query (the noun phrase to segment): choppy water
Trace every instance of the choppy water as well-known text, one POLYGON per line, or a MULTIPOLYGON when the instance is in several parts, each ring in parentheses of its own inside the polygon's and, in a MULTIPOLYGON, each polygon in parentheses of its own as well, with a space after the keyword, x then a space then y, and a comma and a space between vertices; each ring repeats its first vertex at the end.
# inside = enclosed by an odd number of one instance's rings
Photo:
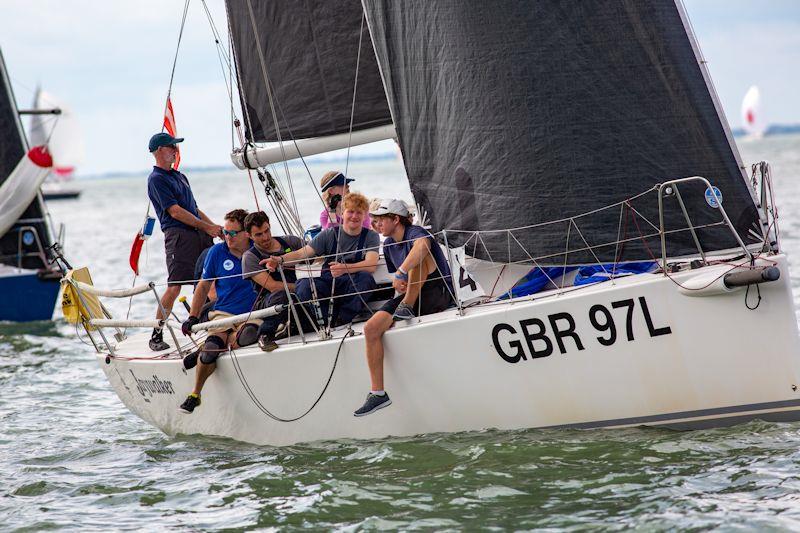
MULTIPOLYGON (((127 411, 109 387, 92 354, 70 326, 57 322, 0 326, 0 530, 85 529, 309 529, 581 529, 586 528, 664 530, 680 529, 779 530, 800 528, 800 424, 753 423, 725 429, 681 433, 649 429, 578 431, 490 431, 361 442, 343 441, 274 448, 204 437, 168 438, 127 411)), ((90 264, 97 285, 124 286, 132 283, 126 255, 145 208, 144 177, 81 183, 86 189, 80 201, 51 204, 54 219, 67 223, 67 251, 74 264, 90 264)), ((794 298, 800 301, 800 136, 772 138, 740 145, 745 161, 771 160, 779 197, 783 246, 792 255, 794 298)), ((216 220, 232 207, 253 207, 252 195, 242 174, 196 174, 190 177, 201 207, 216 220)), ((351 174, 360 177, 357 188, 374 195, 410 196, 400 168, 392 162, 363 162, 352 165, 351 174)), ((163 280, 164 271, 160 233, 151 240, 144 279, 163 280)), ((296 192, 302 205, 314 206, 310 186, 301 184, 296 192)), ((134 303, 131 316, 148 316, 153 305, 143 301, 134 303)), ((309 208, 304 222, 311 223, 317 210, 309 208)), ((126 306, 118 302, 113 314, 125 314, 126 306)))

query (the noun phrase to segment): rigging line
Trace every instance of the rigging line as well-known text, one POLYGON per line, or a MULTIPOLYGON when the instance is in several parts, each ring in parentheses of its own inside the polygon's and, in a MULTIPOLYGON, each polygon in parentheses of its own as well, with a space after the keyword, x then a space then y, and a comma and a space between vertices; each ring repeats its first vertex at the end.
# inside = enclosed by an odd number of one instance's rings
POLYGON ((347 176, 349 171, 349 161, 354 118, 355 105, 356 100, 359 70, 362 44, 363 30, 365 18, 365 14, 362 9, 361 25, 360 28, 356 66, 352 101, 351 108, 349 130, 348 142, 346 158, 345 172, 345 176, 347 176))
POLYGON ((264 81, 276 134, 281 152, 291 196, 292 203, 295 213, 299 212, 297 207, 295 194, 292 185, 282 137, 280 131, 280 127, 275 109, 274 97, 268 75, 266 64, 256 23, 251 0, 246 0, 252 29, 260 64, 262 76, 264 81))
POLYGON ((226 39, 227 47, 223 46, 221 35, 218 30, 205 0, 201 0, 215 40, 217 53, 225 80, 226 89, 228 93, 230 103, 231 121, 231 149, 235 149, 235 128, 234 123, 237 119, 233 97, 233 72, 231 48, 230 40, 226 39))
POLYGON ((240 89, 239 94, 242 101, 242 109, 250 135, 249 142, 243 141, 243 134, 239 130, 240 140, 243 149, 246 149, 246 144, 254 142, 253 135, 253 126, 249 111, 249 106, 247 102, 246 92, 241 89, 243 86, 240 70, 238 66, 238 56, 233 41, 233 33, 231 25, 231 15, 228 9, 228 2, 225 2, 228 25, 229 44, 229 48, 233 56, 233 66, 236 73, 237 85, 240 89))
MULTIPOLYGON (((241 106, 250 136, 249 141, 241 130, 240 125, 237 125, 238 119, 234 119, 233 126, 246 157, 247 144, 254 144, 253 131, 253 125, 249 110, 249 106, 247 102, 246 92, 242 90, 243 84, 240 70, 238 66, 238 57, 233 40, 233 32, 231 24, 232 17, 228 8, 228 2, 225 2, 226 10, 226 17, 228 29, 228 41, 229 51, 233 57, 231 75, 232 76, 235 69, 237 84, 241 101, 241 106)), ((249 179, 254 189, 251 169, 247 169, 249 179)), ((232 108, 232 115, 236 116, 233 107, 233 103, 231 100, 232 108)))
MULTIPOLYGON (((658 184, 650 188, 633 196, 611 204, 573 216, 564 217, 564 218, 511 228, 492 230, 471 230, 449 229, 446 231, 454 233, 478 233, 485 234, 500 233, 508 231, 518 231, 536 228, 563 222, 567 222, 575 218, 580 218, 619 206, 620 204, 632 201, 646 195, 657 191, 659 185, 658 184)), ((644 216, 643 219, 653 226, 644 216)), ((656 229, 659 228, 652 226, 656 229)))
POLYGON ((564 287, 565 280, 567 272, 566 270, 568 261, 569 250, 569 246, 570 234, 572 226, 574 222, 572 218, 569 218, 569 223, 566 234, 566 245, 564 255, 564 260, 562 269, 561 280, 561 285, 560 290, 563 291, 564 287))
MULTIPOLYGON (((189 6, 191 0, 186 0, 184 7, 175 53, 169 81, 167 96, 165 103, 163 115, 165 116, 167 111, 167 104, 170 97, 174 79, 179 51, 189 6)), ((165 127, 162 124, 162 133, 165 127)))
POLYGON ((612 267, 612 271, 616 274, 617 265, 620 260, 621 256, 619 248, 619 242, 621 237, 622 231, 622 226, 624 210, 624 204, 620 208, 620 213, 618 225, 617 242, 615 246, 614 258, 614 262, 612 267))
MULTIPOLYGON (((214 23, 213 18, 207 5, 205 0, 201 0, 215 43, 215 47, 222 74, 223 79, 230 104, 231 117, 233 125, 237 120, 233 98, 233 92, 232 81, 229 82, 230 74, 226 74, 226 65, 227 67, 227 73, 231 73, 231 66, 229 61, 225 54, 226 51, 221 44, 221 37, 214 23)), ((248 169, 248 176, 252 191, 256 208, 259 212, 261 210, 250 169, 248 169)), ((231 144, 233 149, 234 143, 234 132, 232 128, 231 137, 231 144)))
MULTIPOLYGON (((292 223, 284 226, 291 234, 301 235, 305 232, 299 217, 299 213, 293 210, 292 206, 286 201, 287 195, 280 179, 276 179, 275 176, 280 178, 281 174, 272 164, 272 173, 267 173, 274 178, 270 186, 276 193, 276 200, 281 208, 285 219, 292 223)), ((290 182, 290 176, 286 176, 285 179, 290 182)), ((291 193, 294 194, 292 189, 291 193)))
MULTIPOLYGON (((579 228, 576 222, 573 219, 573 224, 580 237, 594 258, 597 262, 597 263, 602 269, 604 273, 608 274, 604 264, 600 261, 598 257, 595 253, 593 248, 588 242, 579 228)), ((613 274, 611 280, 613 286, 614 283, 613 274)))
POLYGON ((217 54, 231 107, 232 118, 235 117, 235 113, 234 109, 232 83, 229 82, 229 77, 227 73, 231 71, 231 66, 229 61, 225 54, 228 51, 223 48, 221 42, 221 38, 215 25, 211 14, 208 8, 205 0, 201 0, 205 12, 215 41, 215 47, 217 54))
POLYGON ((240 366, 238 359, 233 350, 231 350, 231 355, 237 375, 241 383, 254 405, 264 414, 273 420, 286 423, 298 421, 310 413, 318 404, 327 390, 331 382, 337 366, 343 344, 346 339, 354 334, 353 330, 349 329, 343 336, 339 344, 330 373, 323 388, 314 402, 307 410, 297 417, 289 418, 284 418, 276 415, 263 406, 249 385, 240 366))
MULTIPOLYGON (((532 257, 528 251, 516 237, 512 232, 511 235, 520 246, 526 254, 531 260, 537 269, 538 269, 542 272, 552 286, 558 288, 558 286, 554 280, 550 276, 545 269, 538 262, 534 257, 532 257)), ((493 296, 494 286, 490 295, 493 296)), ((513 285, 509 291, 513 291, 513 285)))
MULTIPOLYGON (((306 416, 319 402, 328 388, 336 368, 343 343, 345 339, 354 333, 351 327, 343 336, 337 350, 333 365, 328 378, 322 390, 317 398, 311 406, 302 414, 294 418, 284 418, 276 416, 263 406, 263 404, 258 399, 247 381, 241 368, 234 350, 230 349, 230 354, 240 382, 253 403, 265 414, 274 420, 282 422, 293 422, 306 416)), ((251 314, 257 300, 255 300, 251 309, 251 314)), ((290 305, 292 301, 291 295, 288 296, 290 305)), ((259 295, 263 292, 264 288, 262 287, 259 295)), ((297 327, 302 327, 299 323, 297 327)))

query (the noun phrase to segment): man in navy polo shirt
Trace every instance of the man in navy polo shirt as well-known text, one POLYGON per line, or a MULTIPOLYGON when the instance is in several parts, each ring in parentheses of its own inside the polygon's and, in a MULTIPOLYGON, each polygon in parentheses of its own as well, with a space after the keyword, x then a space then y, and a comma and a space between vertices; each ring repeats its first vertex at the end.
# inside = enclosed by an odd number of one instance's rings
MULTIPOLYGON (((182 325, 182 332, 186 335, 191 334, 191 328, 200 322, 198 317, 213 280, 216 288, 217 296, 214 308, 209 314, 209 319, 213 320, 250 312, 254 306, 257 294, 253 289, 251 282, 242 277, 242 256, 251 246, 249 235, 244 228, 244 221, 248 214, 244 209, 236 209, 226 214, 223 228, 224 242, 216 244, 210 248, 203 267, 202 278, 195 289, 189 317, 182 325)), ((256 341, 260 320, 252 320, 233 326, 224 326, 209 330, 203 346, 198 355, 195 386, 192 392, 180 407, 180 411, 189 414, 200 404, 200 395, 205 382, 215 369, 217 358, 231 346, 236 347, 251 344, 256 341)))
POLYGON ((410 212, 403 201, 395 199, 383 200, 371 213, 379 231, 386 238, 383 244, 383 251, 388 271, 396 274, 392 284, 399 295, 388 301, 366 323, 364 329, 367 361, 370 373, 371 387, 364 404, 354 412, 354 416, 365 416, 391 404, 388 394, 384 390, 383 362, 384 358, 383 335, 392 325, 394 321, 408 320, 418 316, 441 312, 454 304, 449 265, 440 247, 429 232, 420 226, 412 225, 410 212))
MULTIPOLYGON (((155 158, 155 165, 148 179, 148 196, 155 209, 164 236, 168 277, 168 286, 163 295, 155 317, 160 320, 165 318, 162 308, 169 314, 175 301, 181 291, 181 285, 191 285, 194 277, 194 266, 201 252, 213 244, 213 237, 221 236, 222 228, 210 220, 198 207, 186 176, 172 167, 176 159, 176 144, 182 142, 184 138, 175 138, 167 133, 159 133, 152 136, 149 142, 149 149, 155 158)), ((160 351, 168 349, 169 345, 164 342, 161 328, 156 328, 153 332, 149 344, 151 350, 160 351)))

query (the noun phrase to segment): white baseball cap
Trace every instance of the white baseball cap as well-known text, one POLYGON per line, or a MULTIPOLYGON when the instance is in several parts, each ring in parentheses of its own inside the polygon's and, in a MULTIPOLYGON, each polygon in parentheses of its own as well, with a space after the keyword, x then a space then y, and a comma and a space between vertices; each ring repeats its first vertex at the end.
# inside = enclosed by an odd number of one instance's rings
POLYGON ((374 210, 370 211, 371 215, 377 216, 393 214, 403 217, 408 217, 410 214, 408 207, 402 200, 396 199, 383 199, 380 203, 374 210))

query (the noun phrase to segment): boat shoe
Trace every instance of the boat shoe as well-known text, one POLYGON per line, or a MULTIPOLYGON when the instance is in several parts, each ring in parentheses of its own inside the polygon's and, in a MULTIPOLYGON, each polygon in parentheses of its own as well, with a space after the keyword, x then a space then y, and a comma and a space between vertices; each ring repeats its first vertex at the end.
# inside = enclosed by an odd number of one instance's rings
POLYGON ((413 308, 407 304, 401 302, 398 306, 393 314, 393 320, 396 321, 408 320, 416 317, 413 308))
POLYGON ((387 392, 382 395, 374 394, 370 392, 367 396, 364 405, 354 412, 354 416, 358 417, 365 416, 385 407, 388 407, 392 402, 387 392))
POLYGON ((201 404, 201 400, 199 395, 192 393, 187 398, 180 406, 179 409, 182 413, 191 414, 195 408, 201 404))
POLYGON ((149 341, 149 348, 153 351, 162 351, 167 349, 171 347, 163 340, 163 331, 154 331, 149 341))

